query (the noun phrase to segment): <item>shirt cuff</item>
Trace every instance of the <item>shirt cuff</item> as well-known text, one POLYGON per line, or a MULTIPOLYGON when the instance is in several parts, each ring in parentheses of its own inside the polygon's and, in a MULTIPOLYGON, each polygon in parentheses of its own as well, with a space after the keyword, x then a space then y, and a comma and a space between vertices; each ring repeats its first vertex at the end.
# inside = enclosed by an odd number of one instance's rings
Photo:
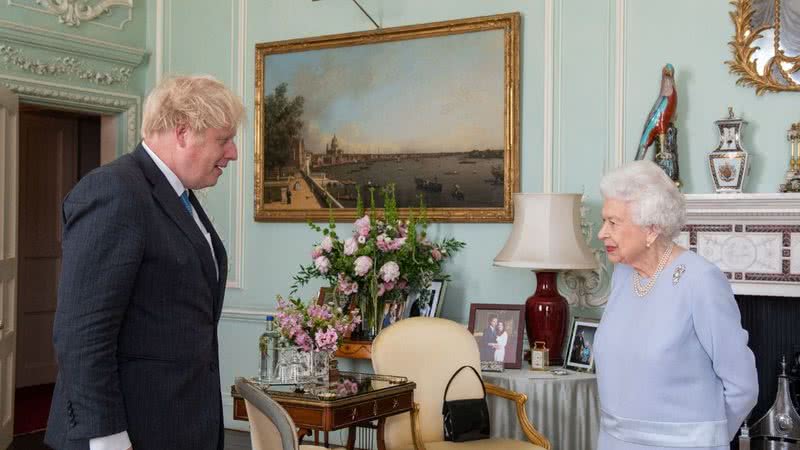
POLYGON ((122 431, 122 432, 103 437, 89 439, 89 450, 126 450, 132 447, 127 431, 122 431))

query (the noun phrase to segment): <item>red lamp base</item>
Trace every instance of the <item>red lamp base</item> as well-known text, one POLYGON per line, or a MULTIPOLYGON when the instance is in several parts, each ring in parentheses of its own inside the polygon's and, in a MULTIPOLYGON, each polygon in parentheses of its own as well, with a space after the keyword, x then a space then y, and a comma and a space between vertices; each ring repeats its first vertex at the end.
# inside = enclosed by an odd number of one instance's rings
POLYGON ((537 286, 535 293, 526 300, 526 329, 531 349, 536 341, 544 341, 549 351, 549 365, 562 365, 564 361, 562 357, 562 351, 566 328, 566 323, 568 311, 568 305, 564 297, 559 294, 556 285, 556 272, 548 271, 536 272, 537 286))

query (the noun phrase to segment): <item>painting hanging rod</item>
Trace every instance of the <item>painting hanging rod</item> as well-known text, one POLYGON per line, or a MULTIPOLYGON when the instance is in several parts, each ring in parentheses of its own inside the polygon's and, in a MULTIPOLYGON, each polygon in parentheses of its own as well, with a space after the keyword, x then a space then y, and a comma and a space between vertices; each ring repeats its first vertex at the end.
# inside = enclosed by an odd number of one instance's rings
MULTIPOLYGON (((381 27, 361 5, 359 4, 357 0, 352 0, 362 12, 362 13, 368 17, 370 21, 374 24, 377 29, 381 29, 381 27)), ((315 1, 320 1, 318 0, 312 0, 312 2, 315 1)))

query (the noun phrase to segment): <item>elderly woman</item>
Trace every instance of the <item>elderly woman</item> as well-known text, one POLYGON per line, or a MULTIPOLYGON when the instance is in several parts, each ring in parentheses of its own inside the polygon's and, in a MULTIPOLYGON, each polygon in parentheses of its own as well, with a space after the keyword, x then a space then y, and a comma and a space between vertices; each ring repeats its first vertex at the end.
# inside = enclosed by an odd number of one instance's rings
POLYGON ((673 242, 685 221, 685 200, 670 179, 651 161, 635 161, 606 175, 601 181, 603 225, 597 236, 605 245, 609 260, 615 264, 610 297, 595 338, 595 357, 601 409, 599 450, 628 450, 688 448, 711 450, 728 450, 730 442, 746 416, 756 403, 758 388, 754 357, 747 346, 748 334, 741 328, 739 311, 727 278, 716 266, 673 242))

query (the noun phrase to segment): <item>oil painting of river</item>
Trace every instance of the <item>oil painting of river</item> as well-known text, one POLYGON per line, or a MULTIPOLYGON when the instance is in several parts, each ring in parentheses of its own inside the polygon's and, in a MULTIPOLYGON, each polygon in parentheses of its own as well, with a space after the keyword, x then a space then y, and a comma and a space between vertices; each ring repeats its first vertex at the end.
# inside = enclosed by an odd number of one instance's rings
POLYGON ((382 207, 381 189, 393 184, 399 209, 416 208, 423 202, 429 219, 436 221, 495 222, 512 220, 512 193, 519 191, 519 135, 518 124, 519 84, 519 14, 511 14, 385 29, 367 32, 257 44, 256 72, 255 219, 262 221, 295 221, 355 218, 356 197, 360 194, 367 204, 372 191, 378 207, 382 207))

